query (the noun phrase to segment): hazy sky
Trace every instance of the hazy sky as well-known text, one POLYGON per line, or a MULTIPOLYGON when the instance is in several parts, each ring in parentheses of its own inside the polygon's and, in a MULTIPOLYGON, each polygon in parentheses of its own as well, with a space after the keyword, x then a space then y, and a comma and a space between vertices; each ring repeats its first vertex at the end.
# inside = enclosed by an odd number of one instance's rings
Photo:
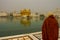
POLYGON ((9 12, 15 10, 19 11, 20 10, 24 8, 30 8, 32 12, 33 10, 33 12, 46 11, 51 10, 55 8, 60 8, 60 0, 0 0, 0 11, 4 10, 2 11, 8 11, 9 12))

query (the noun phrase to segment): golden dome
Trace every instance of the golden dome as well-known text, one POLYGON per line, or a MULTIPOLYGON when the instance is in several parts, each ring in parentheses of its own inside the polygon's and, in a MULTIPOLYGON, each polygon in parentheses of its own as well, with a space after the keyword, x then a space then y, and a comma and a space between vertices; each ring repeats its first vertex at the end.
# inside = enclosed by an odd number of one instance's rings
POLYGON ((22 9, 21 12, 22 17, 24 15, 25 15, 29 16, 31 12, 30 9, 22 9))

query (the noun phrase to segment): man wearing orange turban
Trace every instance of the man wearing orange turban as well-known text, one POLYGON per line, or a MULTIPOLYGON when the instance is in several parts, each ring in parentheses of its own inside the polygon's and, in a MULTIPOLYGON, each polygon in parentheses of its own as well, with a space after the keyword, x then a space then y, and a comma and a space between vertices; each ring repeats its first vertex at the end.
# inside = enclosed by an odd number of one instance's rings
POLYGON ((49 16, 49 17, 46 18, 42 26, 42 39, 45 40, 58 40, 58 30, 59 32, 58 27, 59 27, 58 24, 57 20, 55 18, 51 13, 49 16))

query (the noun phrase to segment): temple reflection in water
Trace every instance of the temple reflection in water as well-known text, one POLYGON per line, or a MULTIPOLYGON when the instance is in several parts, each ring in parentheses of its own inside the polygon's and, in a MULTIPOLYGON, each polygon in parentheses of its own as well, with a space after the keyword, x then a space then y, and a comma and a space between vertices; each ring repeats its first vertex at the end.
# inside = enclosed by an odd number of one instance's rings
POLYGON ((21 19, 20 22, 22 24, 25 26, 30 26, 31 24, 31 20, 29 19, 21 19))
POLYGON ((4 23, 8 22, 12 22, 17 23, 15 22, 20 22, 20 24, 26 26, 30 26, 32 22, 32 21, 37 22, 40 20, 41 20, 43 19, 36 17, 38 18, 33 18, 29 19, 31 18, 26 18, 14 17, 15 18, 9 17, 0 17, 0 23, 2 23, 6 22, 4 23))

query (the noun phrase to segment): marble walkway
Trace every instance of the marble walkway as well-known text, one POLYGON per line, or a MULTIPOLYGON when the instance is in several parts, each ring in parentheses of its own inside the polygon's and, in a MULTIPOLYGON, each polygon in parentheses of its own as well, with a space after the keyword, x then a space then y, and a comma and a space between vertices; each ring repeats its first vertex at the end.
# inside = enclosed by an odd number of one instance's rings
MULTIPOLYGON (((0 37, 0 40, 42 40, 42 34, 41 36, 42 32, 35 32, 33 33, 25 34, 12 36, 4 37, 0 37)), ((60 32, 59 30, 59 35, 58 40, 60 40, 60 32)))

